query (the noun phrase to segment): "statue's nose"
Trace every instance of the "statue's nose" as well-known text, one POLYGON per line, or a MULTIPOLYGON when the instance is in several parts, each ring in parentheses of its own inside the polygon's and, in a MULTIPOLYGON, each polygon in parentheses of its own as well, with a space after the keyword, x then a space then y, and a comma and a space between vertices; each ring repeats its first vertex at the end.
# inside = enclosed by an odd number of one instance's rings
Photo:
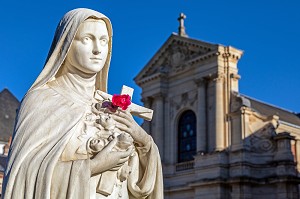
POLYGON ((94 41, 93 54, 97 55, 101 53, 101 46, 100 41, 96 41, 98 40, 94 41))

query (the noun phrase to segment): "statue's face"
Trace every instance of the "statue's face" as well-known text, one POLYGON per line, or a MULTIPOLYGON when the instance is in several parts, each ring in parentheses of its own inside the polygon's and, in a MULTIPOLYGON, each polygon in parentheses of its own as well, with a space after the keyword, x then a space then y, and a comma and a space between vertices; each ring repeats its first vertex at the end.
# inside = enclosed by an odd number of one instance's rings
POLYGON ((80 25, 75 37, 70 48, 66 58, 66 62, 67 62, 78 70, 87 74, 91 74, 98 73, 103 67, 107 58, 108 52, 108 44, 109 38, 107 28, 105 23, 103 20, 89 19, 80 25))

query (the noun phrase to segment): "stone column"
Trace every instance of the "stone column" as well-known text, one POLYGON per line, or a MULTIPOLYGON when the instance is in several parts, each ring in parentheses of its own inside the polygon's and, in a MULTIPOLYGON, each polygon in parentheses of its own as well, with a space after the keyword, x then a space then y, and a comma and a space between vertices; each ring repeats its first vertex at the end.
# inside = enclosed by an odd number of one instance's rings
POLYGON ((199 80, 195 80, 195 82, 197 85, 197 127, 196 125, 197 131, 197 153, 207 152, 207 137, 206 118, 206 107, 207 109, 206 102, 206 83, 205 79, 197 79, 199 80))
MULTIPOLYGON (((149 134, 151 135, 152 134, 151 130, 151 126, 149 121, 144 120, 142 126, 145 131, 149 134)), ((148 97, 144 98, 143 97, 142 101, 144 105, 144 107, 152 109, 151 104, 151 99, 148 97)))
POLYGON ((164 135, 163 134, 164 139, 163 148, 164 152, 163 157, 164 155, 164 163, 167 164, 171 164, 172 162, 172 158, 173 158, 170 154, 174 155, 172 148, 172 144, 169 143, 175 143, 174 139, 175 140, 171 130, 172 129, 171 127, 173 124, 170 117, 170 102, 168 98, 166 97, 164 97, 164 119, 164 131, 163 129, 164 135))
POLYGON ((224 98, 223 85, 224 79, 223 75, 218 75, 218 77, 214 79, 215 85, 215 141, 216 139, 215 146, 215 150, 218 151, 224 149, 225 138, 224 131, 224 98))
POLYGON ((156 144, 157 145, 159 150, 162 157, 160 158, 164 159, 163 156, 164 152, 163 154, 164 133, 164 100, 163 93, 162 95, 161 93, 155 96, 154 97, 154 104, 155 102, 154 109, 154 121, 155 125, 153 129, 151 129, 152 131, 152 135, 156 144))

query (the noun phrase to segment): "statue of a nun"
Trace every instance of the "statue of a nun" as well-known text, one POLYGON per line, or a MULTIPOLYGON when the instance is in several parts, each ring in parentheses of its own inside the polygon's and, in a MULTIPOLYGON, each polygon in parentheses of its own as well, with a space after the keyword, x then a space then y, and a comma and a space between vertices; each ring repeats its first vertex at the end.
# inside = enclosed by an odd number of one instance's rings
POLYGON ((110 114, 100 109, 96 111, 100 118, 96 119, 95 106, 98 101, 94 98, 97 91, 107 92, 107 82, 112 46, 112 27, 109 19, 101 13, 92 10, 79 8, 68 12, 59 23, 44 68, 23 99, 18 113, 3 184, 2 199, 86 199, 97 198, 115 199, 119 198, 139 199, 144 198, 163 199, 163 184, 160 158, 158 149, 151 137, 134 121, 129 110, 119 110, 114 114, 110 114), (120 136, 109 136, 109 133, 127 134, 121 138, 132 139, 132 143, 127 145, 121 150, 118 146, 120 136))

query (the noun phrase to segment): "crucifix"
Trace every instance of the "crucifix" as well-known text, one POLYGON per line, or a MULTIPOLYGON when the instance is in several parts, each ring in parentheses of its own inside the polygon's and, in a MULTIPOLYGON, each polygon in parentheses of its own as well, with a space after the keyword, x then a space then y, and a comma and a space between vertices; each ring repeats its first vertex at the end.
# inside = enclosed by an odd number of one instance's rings
MULTIPOLYGON (((139 117, 148 121, 151 121, 153 116, 153 110, 148 108, 143 107, 133 103, 131 103, 128 108, 131 110, 132 115, 139 117)), ((96 93, 95 98, 99 100, 103 100, 108 99, 112 100, 112 95, 109 94, 99 90, 97 90, 96 93)), ((121 92, 121 94, 128 94, 131 98, 132 100, 132 97, 134 89, 130 87, 123 85, 121 92)))

